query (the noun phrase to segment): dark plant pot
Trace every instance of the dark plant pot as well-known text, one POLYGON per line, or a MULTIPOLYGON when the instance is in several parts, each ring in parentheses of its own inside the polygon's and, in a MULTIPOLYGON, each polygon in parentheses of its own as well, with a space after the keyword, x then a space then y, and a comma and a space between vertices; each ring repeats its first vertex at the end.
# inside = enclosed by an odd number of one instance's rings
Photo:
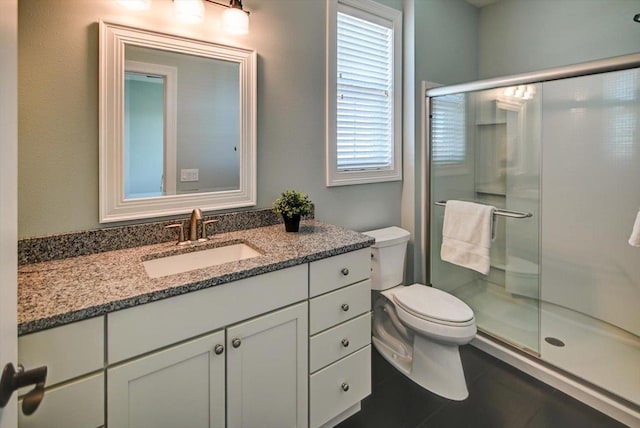
POLYGON ((285 227, 286 232, 298 232, 299 230, 300 219, 300 215, 294 215, 293 217, 289 218, 283 216, 285 227))

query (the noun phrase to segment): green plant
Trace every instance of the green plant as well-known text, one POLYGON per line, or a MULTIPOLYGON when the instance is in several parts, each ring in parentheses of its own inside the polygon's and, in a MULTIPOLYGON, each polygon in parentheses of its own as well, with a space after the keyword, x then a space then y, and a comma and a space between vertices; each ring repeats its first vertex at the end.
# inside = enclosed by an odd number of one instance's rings
POLYGON ((273 205, 273 210, 276 214, 280 214, 286 218, 291 218, 298 215, 303 216, 311 213, 312 207, 312 203, 307 194, 302 193, 294 190, 285 190, 275 201, 273 205))

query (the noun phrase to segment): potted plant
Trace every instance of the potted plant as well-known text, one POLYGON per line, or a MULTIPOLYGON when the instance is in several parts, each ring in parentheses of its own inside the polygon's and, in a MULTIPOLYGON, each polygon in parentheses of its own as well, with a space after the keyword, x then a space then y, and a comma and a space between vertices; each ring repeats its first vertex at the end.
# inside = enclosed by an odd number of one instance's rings
POLYGON ((300 220, 301 216, 310 214, 312 210, 312 203, 307 194, 302 193, 294 190, 285 190, 275 201, 273 205, 273 211, 277 214, 281 214, 284 220, 285 226, 285 230, 288 232, 298 232, 300 220))

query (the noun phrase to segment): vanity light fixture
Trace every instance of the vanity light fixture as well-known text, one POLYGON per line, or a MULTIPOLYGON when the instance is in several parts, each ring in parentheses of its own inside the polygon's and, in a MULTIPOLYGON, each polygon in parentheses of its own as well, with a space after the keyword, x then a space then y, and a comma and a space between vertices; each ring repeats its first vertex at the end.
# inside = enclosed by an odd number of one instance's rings
POLYGON ((200 0, 174 0, 174 13, 177 19, 183 22, 188 23, 198 23, 203 21, 204 17, 204 3, 200 0))
POLYGON ((222 21, 222 27, 224 31, 230 34, 239 35, 247 34, 249 31, 249 12, 244 11, 242 5, 241 0, 230 0, 228 8, 223 12, 222 21))
POLYGON ((243 9, 241 0, 230 0, 228 5, 226 4, 211 0, 174 0, 174 12, 177 18, 184 22, 193 23, 203 22, 204 16, 204 1, 227 8, 222 15, 222 29, 229 34, 238 35, 248 34, 249 28, 249 13, 243 9))

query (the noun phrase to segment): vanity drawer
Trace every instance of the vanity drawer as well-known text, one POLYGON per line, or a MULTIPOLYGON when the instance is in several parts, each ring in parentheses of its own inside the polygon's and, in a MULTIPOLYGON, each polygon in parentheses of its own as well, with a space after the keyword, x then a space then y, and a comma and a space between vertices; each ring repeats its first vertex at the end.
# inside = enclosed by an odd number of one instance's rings
POLYGON ((326 329, 369 311, 371 306, 370 289, 370 280, 366 280, 315 298, 310 300, 310 334, 312 335, 326 329))
MULTIPOLYGON (((49 386, 104 368, 104 317, 97 317, 78 322, 18 337, 18 360, 25 368, 30 369, 46 365, 48 370, 46 385, 49 386)), ((20 391, 26 392, 26 388, 20 391)))
POLYGON ((108 364, 112 364, 140 354, 164 347, 288 305, 302 301, 307 299, 307 284, 308 266, 304 264, 224 284, 111 313, 107 315, 108 335, 108 364))
POLYGON ((310 418, 311 428, 318 427, 355 405, 371 393, 371 346, 369 345, 326 368, 310 376, 310 418))
POLYGON ((371 313, 365 314, 311 337, 310 342, 310 372, 314 372, 370 344, 371 340, 371 313))
POLYGON ((371 273, 371 252, 370 247, 321 260, 310 263, 309 268, 309 290, 310 298, 345 286, 369 278, 371 273))
MULTIPOLYGON (((43 400, 35 413, 27 417, 19 410, 18 423, 19 428, 96 428, 104 425, 104 395, 105 387, 103 374, 99 374, 54 388, 46 390, 43 400)), ((20 399, 19 406, 23 405, 20 399)))

